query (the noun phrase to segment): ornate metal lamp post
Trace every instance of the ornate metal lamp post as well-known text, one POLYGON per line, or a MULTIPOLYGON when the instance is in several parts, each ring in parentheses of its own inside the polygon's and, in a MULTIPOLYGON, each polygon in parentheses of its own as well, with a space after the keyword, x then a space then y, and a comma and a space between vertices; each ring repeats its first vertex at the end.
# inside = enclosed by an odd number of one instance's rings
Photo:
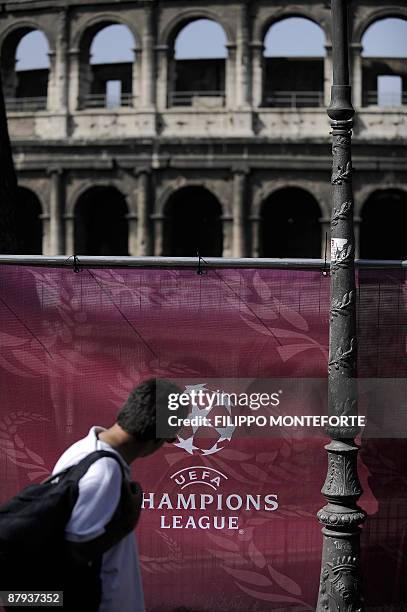
MULTIPOLYGON (((333 156, 332 185, 333 199, 331 225, 331 296, 328 380, 328 399, 329 413, 336 416, 357 414, 357 389, 356 384, 357 364, 356 313, 356 299, 354 263, 353 195, 352 191, 351 136, 354 111, 351 101, 351 88, 349 82, 348 36, 348 0, 331 0, 332 24, 333 74, 331 102, 327 112, 331 120, 333 142, 332 147, 333 156)), ((327 430, 332 441, 325 447, 328 452, 328 468, 326 480, 322 491, 328 503, 318 513, 318 519, 323 525, 323 548, 320 587, 317 608, 317 612, 355 612, 363 610, 360 579, 360 525, 366 518, 366 513, 356 505, 362 492, 357 473, 357 455, 359 448, 354 442, 358 427, 332 427, 327 430)))

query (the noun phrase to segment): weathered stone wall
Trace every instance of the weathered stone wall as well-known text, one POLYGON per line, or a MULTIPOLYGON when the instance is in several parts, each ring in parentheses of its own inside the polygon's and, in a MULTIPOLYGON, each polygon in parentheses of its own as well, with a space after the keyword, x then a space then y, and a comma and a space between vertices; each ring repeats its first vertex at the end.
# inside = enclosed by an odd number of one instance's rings
MULTIPOLYGON (((263 49, 265 33, 276 20, 293 15, 292 2, 281 0, 272 4, 267 0, 213 0, 206 4, 191 0, 80 1, 36 0, 29 2, 4 2, 0 20, 0 44, 6 95, 12 97, 16 82, 11 58, 21 37, 32 29, 41 29, 48 39, 50 54, 46 110, 9 112, 9 126, 20 184, 36 193, 43 208, 43 253, 71 255, 75 250, 74 235, 75 206, 81 194, 93 185, 114 186, 125 196, 128 212, 130 255, 163 254, 163 224, 166 202, 175 191, 189 185, 203 186, 216 196, 222 209, 224 256, 259 255, 259 227, 263 202, 277 189, 296 186, 312 193, 321 210, 321 254, 324 250, 330 215, 330 128, 324 107, 269 107, 264 104, 265 64, 263 49), (174 41, 181 28, 195 18, 211 18, 223 26, 227 39, 223 97, 197 96, 184 105, 171 105, 171 89, 174 85, 174 41), (92 71, 103 80, 103 67, 90 67, 89 50, 93 38, 102 27, 114 23, 127 24, 135 39, 134 64, 117 67, 119 80, 131 78, 133 98, 129 106, 114 108, 86 108, 87 95, 102 92, 102 85, 92 89, 92 71)), ((407 189, 406 169, 407 107, 393 108, 363 107, 361 39, 365 29, 376 19, 387 16, 407 17, 407 7, 400 1, 387 9, 377 0, 356 0, 351 3, 351 68, 354 104, 357 112, 354 133, 356 221, 358 225, 364 202, 374 190, 385 188, 407 189)), ((323 89, 325 106, 329 101, 331 70, 330 16, 328 3, 321 0, 310 0, 296 5, 294 15, 308 17, 320 25, 325 33, 327 54, 323 61, 323 89)), ((108 78, 114 78, 114 69, 109 67, 108 78)))

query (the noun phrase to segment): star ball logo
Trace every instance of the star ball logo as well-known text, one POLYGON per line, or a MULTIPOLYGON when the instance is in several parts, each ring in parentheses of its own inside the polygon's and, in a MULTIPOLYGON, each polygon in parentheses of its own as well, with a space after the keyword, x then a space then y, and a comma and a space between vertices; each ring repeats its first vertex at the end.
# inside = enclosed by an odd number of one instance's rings
MULTIPOLYGON (((160 529, 239 530, 239 518, 241 513, 255 511, 273 512, 278 509, 278 497, 277 493, 256 494, 236 492, 223 492, 222 488, 227 488, 229 477, 221 471, 206 465, 192 465, 179 470, 170 475, 172 493, 143 493, 142 509, 160 511, 160 529)), ((183 450, 190 456, 203 457, 220 452, 232 439, 236 426, 232 418, 233 406, 227 393, 208 391, 205 383, 194 385, 185 385, 185 392, 191 396, 191 411, 186 420, 188 425, 183 426, 183 435, 178 435, 178 441, 173 445, 183 450), (206 436, 199 435, 202 428, 206 430, 206 436), (223 424, 216 427, 213 423, 219 420, 223 424), (202 445, 209 439, 209 443, 206 447, 202 445), (194 401, 198 396, 201 401, 194 401)))
POLYGON ((192 401, 192 409, 188 417, 188 425, 183 427, 182 435, 178 434, 177 439, 179 441, 173 444, 189 454, 205 456, 217 453, 223 449, 231 440, 236 427, 233 423, 227 423, 223 426, 216 426, 212 424, 214 415, 223 413, 232 417, 233 406, 226 394, 219 393, 219 402, 202 406, 202 398, 207 399, 210 394, 205 393, 207 390, 206 383, 191 385, 185 385, 185 392, 195 398, 200 393, 201 401, 192 401), (207 447, 203 446, 208 439, 212 442, 207 447), (207 434, 202 438, 202 433, 207 434))

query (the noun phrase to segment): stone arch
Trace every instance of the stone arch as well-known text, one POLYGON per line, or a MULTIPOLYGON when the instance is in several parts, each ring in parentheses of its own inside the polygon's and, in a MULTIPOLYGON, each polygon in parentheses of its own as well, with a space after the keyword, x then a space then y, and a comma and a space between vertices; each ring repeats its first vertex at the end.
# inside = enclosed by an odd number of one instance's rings
POLYGON ((90 54, 91 46, 97 35, 109 26, 116 25, 126 27, 134 42, 133 49, 135 53, 138 36, 133 24, 125 19, 120 15, 104 13, 87 20, 76 34, 74 39, 78 49, 79 63, 79 81, 80 85, 79 98, 79 108, 86 108, 91 107, 133 106, 134 88, 135 56, 132 62, 92 63, 90 54), (114 85, 115 94, 113 102, 109 95, 110 85, 114 85))
POLYGON ((390 7, 382 8, 370 12, 366 17, 355 23, 353 38, 354 42, 361 44, 363 35, 364 35, 367 29, 377 21, 387 18, 398 18, 407 20, 407 8, 394 6, 390 7))
POLYGON ((405 230, 407 223, 407 191, 402 189, 375 188, 364 202, 361 212, 360 239, 360 258, 365 259, 376 259, 383 260, 388 259, 403 260, 407 259, 407 234, 405 230))
POLYGON ((176 60, 190 59, 224 59, 228 58, 227 38, 225 30, 219 23, 212 20, 204 19, 198 19, 188 23, 182 28, 175 39, 174 46, 174 56, 176 60), (203 40, 199 39, 203 34, 203 40), (211 45, 207 44, 210 39, 211 45))
POLYGON ((223 251, 222 208, 220 202, 212 192, 203 186, 189 184, 173 191, 167 199, 163 210, 164 216, 163 249, 163 254, 169 256, 185 256, 196 257, 198 252, 204 257, 216 256, 221 257, 223 251))
POLYGON ((286 108, 319 107, 324 105, 324 83, 326 34, 323 28, 314 17, 286 13, 268 22, 269 26, 263 34, 263 54, 262 58, 263 68, 263 106, 286 108), (306 53, 302 52, 293 44, 294 36, 289 36, 288 32, 296 33, 299 27, 305 28, 307 34, 310 28, 313 34, 308 36, 307 41, 317 41, 318 45, 310 45, 306 53), (272 37, 276 37, 280 44, 288 44, 288 48, 278 53, 278 43, 274 46, 265 44, 272 37), (285 36, 279 38, 279 32, 280 26, 288 29, 285 36), (296 51, 289 52, 291 48, 296 51), (277 53, 272 51, 277 48, 277 53))
POLYGON ((221 207, 222 212, 222 216, 227 216, 231 214, 231 210, 228 198, 224 198, 224 194, 219 191, 216 184, 206 180, 182 177, 178 177, 175 181, 170 181, 168 185, 166 185, 156 199, 155 212, 158 216, 164 215, 166 204, 173 193, 185 187, 201 187, 212 194, 218 201, 221 207))
POLYGON ((168 97, 167 102, 169 106, 197 106, 203 108, 224 106, 226 95, 226 80, 227 44, 230 39, 227 31, 216 15, 209 16, 210 12, 203 10, 203 15, 201 11, 182 13, 178 18, 169 32, 167 40, 167 50, 168 70, 167 81, 168 97), (203 56, 194 58, 177 58, 175 52, 175 48, 177 39, 185 28, 201 20, 210 21, 220 27, 225 37, 226 56, 209 58, 203 56))
POLYGON ((121 180, 96 177, 95 178, 89 179, 82 182, 68 192, 66 203, 66 215, 71 218, 75 212, 76 203, 82 195, 93 187, 110 187, 123 194, 127 201, 129 195, 121 180))
POLYGON ((120 190, 113 186, 104 184, 94 185, 82 191, 80 196, 76 199, 74 210, 74 236, 75 252, 84 255, 110 255, 115 256, 128 255, 128 209, 126 198, 120 190))
POLYGON ((216 22, 222 27, 225 32, 228 43, 229 44, 235 39, 235 32, 227 21, 219 17, 219 15, 215 12, 205 8, 201 8, 197 9, 190 9, 181 12, 166 24, 159 35, 158 40, 158 44, 161 46, 167 46, 169 49, 173 47, 176 38, 182 29, 190 23, 199 19, 207 19, 216 22))
POLYGON ((360 37, 362 53, 361 61, 362 69, 362 106, 399 107, 407 103, 407 69, 405 60, 407 54, 401 42, 401 38, 407 36, 407 10, 403 15, 395 14, 390 7, 386 12, 375 12, 366 24, 360 37), (389 32, 389 24, 384 23, 389 19, 394 19, 403 23, 404 32, 400 34, 400 45, 402 45, 403 53, 401 53, 396 34, 397 30, 393 30, 393 23, 390 32, 394 32, 394 36, 386 36, 389 32), (380 27, 384 27, 384 31, 380 32, 380 27))
POLYGON ((14 21, 2 29, 0 31, 0 48, 3 53, 3 45, 7 38, 16 31, 25 30, 23 35, 31 31, 39 30, 39 31, 43 32, 47 39, 50 51, 50 52, 54 52, 55 48, 55 32, 40 21, 42 19, 29 18, 21 18, 14 21))
POLYGON ((44 208, 42 202, 34 190, 25 186, 19 185, 17 189, 17 204, 15 208, 16 226, 17 239, 19 247, 19 253, 26 255, 38 254, 42 254, 43 250, 43 228, 42 219, 44 208))
POLYGON ((16 61, 17 50, 22 40, 29 34, 33 32, 40 32, 44 37, 48 56, 51 52, 49 33, 40 26, 36 20, 19 20, 1 32, 0 39, 1 69, 4 95, 7 108, 11 111, 33 111, 46 109, 47 103, 50 68, 50 61, 46 68, 38 68, 17 70, 16 61))
POLYGON ((356 218, 360 218, 363 209, 366 203, 373 193, 381 190, 400 191, 407 191, 407 186, 400 185, 400 183, 393 180, 388 180, 384 177, 382 182, 365 184, 358 189, 354 189, 354 215, 356 218))
POLYGON ((139 29, 135 23, 129 19, 124 18, 122 13, 118 12, 98 12, 97 15, 93 15, 82 22, 73 36, 72 43, 73 48, 80 49, 87 31, 91 30, 93 32, 93 36, 99 31, 108 25, 118 24, 128 27, 134 38, 136 43, 141 40, 140 36, 139 29))
POLYGON ((305 258, 320 258, 321 250, 321 228, 320 224, 321 208, 311 192, 297 187, 284 187, 276 190, 263 201, 260 213, 260 257, 275 257, 284 258, 288 257, 305 258))
POLYGON ((261 187, 254 192, 252 203, 252 209, 251 214, 256 217, 261 216, 261 211, 264 201, 283 189, 298 189, 298 190, 310 193, 313 198, 317 203, 321 211, 321 217, 330 218, 331 216, 330 200, 327 204, 320 193, 315 193, 315 190, 311 190, 309 184, 305 181, 297 180, 278 180, 271 182, 265 182, 261 187))
POLYGON ((271 27, 278 22, 288 18, 294 17, 303 18, 313 22, 313 23, 321 28, 325 36, 325 39, 327 43, 331 41, 330 29, 326 21, 312 11, 302 7, 299 9, 293 11, 291 7, 286 7, 275 11, 266 19, 257 23, 254 30, 254 39, 264 43, 265 36, 271 27))

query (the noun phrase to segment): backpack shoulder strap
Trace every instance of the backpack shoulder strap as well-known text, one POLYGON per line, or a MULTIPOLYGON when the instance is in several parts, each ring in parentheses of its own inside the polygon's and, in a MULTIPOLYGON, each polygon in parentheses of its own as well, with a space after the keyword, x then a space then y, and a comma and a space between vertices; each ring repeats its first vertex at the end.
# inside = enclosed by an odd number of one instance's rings
POLYGON ((74 464, 55 474, 52 474, 40 483, 45 485, 60 476, 70 471, 73 480, 79 481, 93 463, 103 457, 112 457, 119 463, 123 478, 124 476, 124 469, 121 461, 117 454, 106 450, 96 450, 87 455, 76 464, 74 464))

